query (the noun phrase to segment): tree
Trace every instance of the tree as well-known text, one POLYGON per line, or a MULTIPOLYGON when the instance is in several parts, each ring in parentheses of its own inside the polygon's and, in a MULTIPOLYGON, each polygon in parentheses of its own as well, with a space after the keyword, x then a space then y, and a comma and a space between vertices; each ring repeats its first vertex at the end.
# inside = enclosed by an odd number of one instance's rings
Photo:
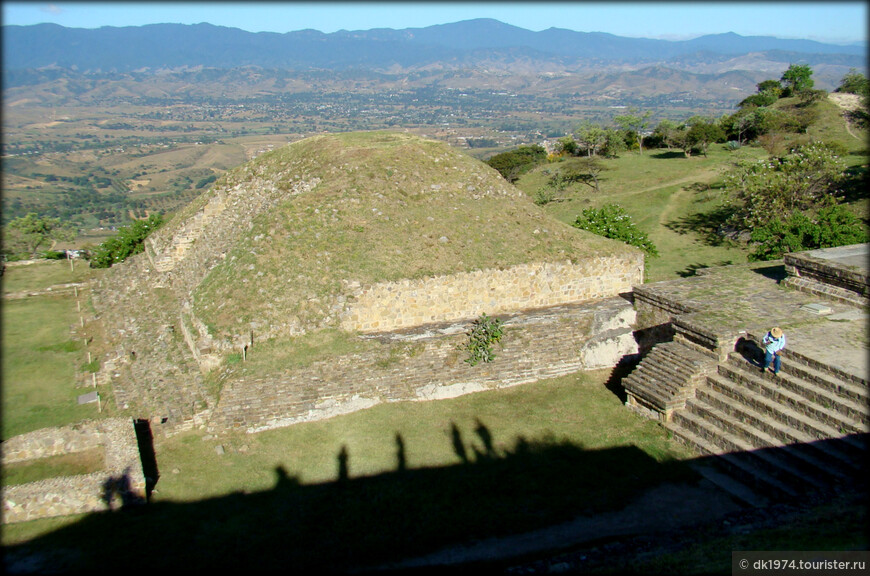
POLYGON ((814 82, 811 78, 813 72, 808 65, 803 65, 791 64, 781 77, 781 81, 785 86, 787 95, 795 95, 801 91, 813 88, 814 82))
POLYGON ((601 126, 589 122, 585 122, 574 131, 574 137, 581 148, 585 149, 587 156, 591 157, 596 155, 597 151, 601 149, 607 142, 607 130, 601 126))
POLYGON ((764 225, 774 219, 786 220, 794 211, 814 210, 835 203, 840 191, 836 188, 845 178, 845 164, 832 146, 823 144, 809 144, 798 147, 783 156, 755 162, 740 162, 725 177, 725 187, 731 196, 730 202, 736 207, 732 223, 741 230, 751 230, 764 225))
POLYGON ((535 204, 543 205, 553 202, 566 200, 563 194, 571 184, 580 183, 588 185, 600 194, 600 185, 599 176, 601 172, 607 169, 600 159, 593 157, 584 157, 570 160, 570 165, 550 175, 546 185, 537 191, 535 197, 535 204))
POLYGON ((555 151, 559 154, 562 155, 575 156, 578 152, 578 146, 576 141, 571 136, 567 136, 558 139, 554 147, 555 151))
POLYGON ((840 86, 834 91, 844 93, 858 94, 856 95, 867 97, 869 92, 870 84, 864 75, 853 68, 841 79, 840 86))
POLYGON ((607 128, 605 131, 605 142, 601 149, 601 153, 603 156, 612 158, 618 156, 618 154, 628 148, 625 138, 624 132, 613 128, 607 128))
POLYGON ((630 108, 628 114, 614 117, 614 121, 622 128, 636 135, 640 154, 643 154, 642 140, 643 142, 643 131, 648 127, 648 120, 651 115, 651 110, 639 115, 637 108, 630 108))
POLYGON ((75 231, 68 226, 62 225, 59 218, 41 217, 35 213, 29 213, 25 216, 16 218, 8 223, 5 228, 3 242, 3 252, 9 254, 25 254, 30 257, 36 256, 40 248, 45 245, 52 247, 57 241, 70 240, 75 236, 75 231))
POLYGON ((487 164, 498 171, 506 180, 512 183, 516 181, 522 173, 530 169, 540 162, 546 160, 547 154, 545 149, 537 144, 530 146, 521 146, 514 150, 495 155, 486 161, 487 164))
POLYGON ((688 119, 687 123, 689 127, 685 136, 685 149, 687 157, 690 150, 698 150, 706 156, 707 149, 710 143, 724 140, 725 134, 721 127, 714 121, 697 116, 688 119))
POLYGON ((757 84, 757 91, 760 95, 760 93, 768 92, 775 93, 778 97, 782 91, 782 87, 780 81, 769 79, 757 84))

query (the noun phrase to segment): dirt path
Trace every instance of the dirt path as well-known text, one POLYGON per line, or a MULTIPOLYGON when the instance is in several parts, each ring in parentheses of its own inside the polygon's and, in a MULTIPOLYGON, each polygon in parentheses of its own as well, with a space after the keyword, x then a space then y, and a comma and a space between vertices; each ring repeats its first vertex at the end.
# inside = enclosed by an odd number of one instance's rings
POLYGON ((830 93, 827 97, 845 111, 843 115, 847 132, 855 139, 860 139, 861 137, 852 132, 850 119, 849 118, 849 113, 858 110, 861 105, 859 96, 855 94, 841 93, 830 93))

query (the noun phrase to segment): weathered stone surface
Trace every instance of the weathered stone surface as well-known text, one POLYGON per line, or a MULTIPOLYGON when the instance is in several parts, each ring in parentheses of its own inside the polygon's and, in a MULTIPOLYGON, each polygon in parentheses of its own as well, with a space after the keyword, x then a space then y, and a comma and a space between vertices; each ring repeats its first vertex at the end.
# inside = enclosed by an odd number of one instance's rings
POLYGON ((126 419, 107 419, 96 421, 86 421, 71 426, 44 429, 11 438, 2 442, 2 461, 4 465, 82 451, 100 447, 105 449, 105 470, 86 475, 53 478, 21 485, 2 486, 3 522, 10 523, 48 517, 107 510, 134 503, 145 502, 145 482, 133 423, 126 419))

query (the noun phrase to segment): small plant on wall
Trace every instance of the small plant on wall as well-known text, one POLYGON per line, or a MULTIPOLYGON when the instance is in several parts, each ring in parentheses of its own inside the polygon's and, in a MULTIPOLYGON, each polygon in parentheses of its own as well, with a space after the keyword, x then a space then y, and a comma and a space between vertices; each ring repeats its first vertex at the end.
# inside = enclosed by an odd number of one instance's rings
POLYGON ((469 338, 464 348, 469 352, 469 356, 466 360, 472 367, 482 361, 487 363, 492 361, 495 357, 492 348, 493 345, 501 340, 503 333, 502 323, 499 319, 491 318, 484 313, 477 319, 473 323, 471 330, 467 334, 469 338))

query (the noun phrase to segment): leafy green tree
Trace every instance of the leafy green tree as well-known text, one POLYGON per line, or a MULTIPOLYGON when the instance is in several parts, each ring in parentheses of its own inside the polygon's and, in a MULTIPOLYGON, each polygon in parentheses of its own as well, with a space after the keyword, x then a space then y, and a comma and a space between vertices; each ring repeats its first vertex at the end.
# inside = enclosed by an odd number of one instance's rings
POLYGON ((572 226, 609 238, 618 240, 641 249, 650 257, 658 256, 657 249, 645 233, 639 230, 630 217, 619 205, 610 203, 603 206, 599 209, 590 208, 584 209, 581 215, 577 217, 572 226))
POLYGON ((634 134, 637 140, 640 155, 643 153, 643 131, 648 127, 651 111, 640 114, 637 109, 633 107, 629 109, 629 113, 624 115, 615 116, 614 120, 621 128, 634 134))
POLYGON ((532 146, 521 146, 516 149, 495 155, 486 161, 487 164, 498 171, 506 180, 512 183, 516 181, 521 174, 547 159, 547 151, 542 147, 538 145, 532 146))
POLYGON ((837 187, 844 181, 846 166, 833 146, 822 144, 807 144, 794 149, 783 156, 761 161, 739 162, 725 176, 725 187, 731 196, 730 201, 736 210, 732 223, 740 229, 749 230, 762 226, 774 219, 784 220, 795 211, 813 210, 835 203, 840 192, 837 187))
POLYGON ((686 145, 689 150, 698 150, 706 156, 707 150, 710 144, 715 142, 724 141, 725 137, 724 131, 716 121, 697 116, 690 118, 687 122, 689 126, 685 139, 686 145))
POLYGON ((839 86, 835 91, 835 92, 856 94, 862 96, 867 97, 870 90, 870 84, 864 74, 859 72, 854 68, 842 78, 839 86))
POLYGON ((628 145, 626 141, 625 133, 623 131, 613 128, 607 128, 605 131, 605 142, 601 149, 601 155, 611 158, 617 157, 619 153, 628 149, 628 145))
POLYGON ((839 204, 820 209, 814 218, 801 211, 793 211, 786 219, 776 218, 753 230, 751 234, 751 242, 755 244, 754 250, 749 256, 750 261, 764 261, 778 259, 787 253, 840 246, 868 242, 868 236, 866 228, 855 215, 839 204))
POLYGON ((574 137, 578 143, 579 149, 585 149, 587 156, 595 156, 598 151, 607 143, 608 134, 607 129, 599 125, 587 121, 574 130, 574 137))
POLYGON ((769 79, 757 84, 757 93, 761 93, 768 92, 775 93, 778 97, 782 91, 782 87, 780 81, 769 79))
POLYGON ((577 155, 578 151, 578 145, 574 138, 569 136, 558 138, 558 140, 554 147, 556 152, 562 155, 573 156, 577 155))
POLYGON ((783 95, 795 95, 802 91, 812 89, 814 85, 814 81, 811 78, 813 71, 808 65, 791 64, 787 70, 782 74, 781 81, 785 86, 785 90, 783 95))
POLYGON ((664 146, 669 150, 676 145, 677 137, 681 129, 681 125, 669 119, 663 119, 655 128, 652 134, 647 140, 648 143, 652 141, 654 146, 664 146))
POLYGON ((22 255, 30 257, 36 256, 40 248, 46 245, 53 246, 57 241, 71 240, 75 235, 75 231, 68 226, 62 224, 59 218, 41 217, 35 213, 29 213, 25 216, 16 218, 6 224, 3 236, 3 253, 11 255, 22 255))
POLYGON ((762 92, 750 95, 738 104, 738 108, 755 107, 764 107, 769 106, 776 102, 779 98, 778 94, 771 91, 762 92))
POLYGON ((106 268, 123 261, 130 256, 142 252, 144 248, 144 240, 163 223, 162 215, 154 214, 143 220, 138 220, 129 226, 120 228, 117 234, 103 242, 94 252, 90 260, 90 268, 106 268))

